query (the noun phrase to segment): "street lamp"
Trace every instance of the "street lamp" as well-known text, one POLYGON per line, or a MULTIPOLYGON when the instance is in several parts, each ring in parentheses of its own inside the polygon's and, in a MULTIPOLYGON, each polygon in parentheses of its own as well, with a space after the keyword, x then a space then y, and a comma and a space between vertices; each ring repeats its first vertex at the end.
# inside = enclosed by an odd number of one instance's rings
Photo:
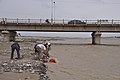
POLYGON ((53 23, 53 0, 51 0, 51 23, 53 23))
POLYGON ((53 23, 53 20, 55 24, 55 1, 51 0, 51 23, 53 23))
POLYGON ((54 6, 54 24, 55 22, 55 1, 53 2, 54 6))

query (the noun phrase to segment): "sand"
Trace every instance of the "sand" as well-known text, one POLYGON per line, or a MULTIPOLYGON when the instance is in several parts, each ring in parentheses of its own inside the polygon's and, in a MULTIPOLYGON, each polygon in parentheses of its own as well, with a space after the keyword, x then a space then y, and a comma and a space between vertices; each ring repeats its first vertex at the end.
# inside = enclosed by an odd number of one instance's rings
MULTIPOLYGON (((53 39, 49 39, 49 42, 51 42, 56 45, 52 45, 52 48, 50 52, 50 56, 57 59, 57 63, 46 63, 46 64, 48 67, 48 73, 47 73, 51 80, 120 80, 120 39, 118 38, 102 38, 101 43, 101 45, 91 45, 91 39, 87 38, 88 39, 56 39, 58 40, 51 38, 53 39)), ((0 76, 0 80, 17 80, 22 79, 20 80, 25 80, 25 78, 29 78, 26 80, 38 80, 38 74, 22 73, 17 73, 17 74, 10 72, 2 73, 1 71, 0 76)), ((34 53, 33 48, 33 47, 35 43, 31 42, 20 42, 21 50, 21 54, 24 54, 25 56, 26 57, 21 60, 30 60, 32 59, 32 55, 30 54, 34 53)), ((3 61, 9 61, 10 55, 10 45, 7 47, 9 48, 6 52, 2 52, 5 53, 0 55, 0 60, 3 61)))

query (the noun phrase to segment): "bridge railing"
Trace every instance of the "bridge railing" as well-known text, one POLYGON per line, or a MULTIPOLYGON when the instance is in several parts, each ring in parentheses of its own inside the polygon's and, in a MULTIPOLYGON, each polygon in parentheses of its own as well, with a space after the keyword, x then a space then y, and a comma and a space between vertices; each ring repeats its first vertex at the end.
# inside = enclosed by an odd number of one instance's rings
POLYGON ((16 18, 18 19, 12 19, 6 18, 3 20, 7 23, 44 23, 45 22, 44 19, 20 19, 16 18))
MULTIPOLYGON (((54 24, 64 24, 62 25, 67 24, 69 24, 69 22, 72 21, 77 21, 75 20, 64 20, 66 19, 58 20, 56 19, 55 21, 50 19, 46 20, 47 19, 17 19, 19 18, 15 19, 4 18, 0 18, 0 24, 4 24, 11 23, 18 24, 22 23, 27 24, 47 24, 45 23, 54 24)), ((105 24, 112 24, 110 25, 116 24, 120 24, 120 20, 103 20, 100 19, 96 20, 76 20, 81 22, 83 23, 78 23, 76 22, 70 23, 70 26, 72 24, 76 25, 83 24, 87 25, 88 24, 94 24, 98 25, 105 24)))
POLYGON ((60 19, 58 20, 53 21, 53 23, 58 24, 64 24, 62 25, 67 24, 68 24, 68 22, 69 20, 62 19, 61 21, 60 19))
POLYGON ((120 24, 120 20, 113 20, 113 24, 120 24))

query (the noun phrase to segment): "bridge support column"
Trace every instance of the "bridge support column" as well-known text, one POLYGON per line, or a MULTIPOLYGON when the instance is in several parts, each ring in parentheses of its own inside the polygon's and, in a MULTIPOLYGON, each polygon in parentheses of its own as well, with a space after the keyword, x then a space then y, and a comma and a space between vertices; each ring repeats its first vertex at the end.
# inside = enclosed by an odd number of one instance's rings
POLYGON ((9 42, 10 40, 10 36, 9 31, 2 31, 2 39, 3 37, 2 41, 5 42, 9 42))
POLYGON ((16 31, 10 31, 10 41, 15 41, 15 37, 17 33, 16 31))
POLYGON ((1 41, 6 42, 15 41, 16 32, 14 31, 2 31, 2 34, 3 40, 1 41))
POLYGON ((2 35, 2 31, 0 31, 0 38, 2 35))
POLYGON ((0 31, 0 43, 2 40, 2 31, 0 31))
POLYGON ((92 35, 92 44, 100 44, 101 40, 101 32, 94 32, 90 35, 92 35))

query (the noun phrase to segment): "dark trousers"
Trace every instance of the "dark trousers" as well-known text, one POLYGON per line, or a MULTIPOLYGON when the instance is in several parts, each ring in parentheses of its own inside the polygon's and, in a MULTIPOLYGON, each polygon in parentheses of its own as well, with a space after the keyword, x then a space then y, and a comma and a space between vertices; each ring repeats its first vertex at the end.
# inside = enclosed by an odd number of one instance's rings
POLYGON ((20 59, 20 54, 18 49, 13 48, 11 54, 11 59, 13 59, 15 49, 17 52, 17 58, 20 59))

